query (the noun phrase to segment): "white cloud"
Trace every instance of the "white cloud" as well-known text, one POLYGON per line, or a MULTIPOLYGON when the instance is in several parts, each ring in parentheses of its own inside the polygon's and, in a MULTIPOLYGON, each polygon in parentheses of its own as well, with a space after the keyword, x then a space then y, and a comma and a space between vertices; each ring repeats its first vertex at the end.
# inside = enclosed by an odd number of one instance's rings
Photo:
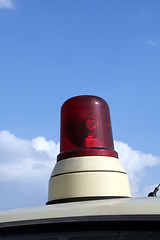
POLYGON ((29 140, 19 138, 7 131, 1 131, 0 134, 0 181, 1 199, 1 203, 0 208, 3 209, 15 208, 31 206, 38 205, 43 205, 47 202, 48 184, 49 178, 56 161, 56 157, 59 151, 59 144, 57 144, 52 141, 48 141, 43 137, 39 137, 29 140))
MULTIPOLYGON (((0 178, 1 200, 0 208, 3 209, 15 208, 39 205, 43 205, 47 202, 48 183, 51 173, 56 162, 56 157, 59 152, 59 143, 57 144, 53 141, 48 141, 43 137, 37 137, 31 140, 19 138, 7 131, 0 131, 0 178)), ((129 177, 133 197, 134 196, 138 196, 155 189, 154 188, 157 183, 153 186, 147 186, 143 189, 139 189, 142 178, 145 173, 145 167, 152 167, 160 164, 160 157, 157 157, 150 154, 146 154, 134 150, 124 143, 119 141, 115 141, 115 148, 119 155, 120 160, 126 171, 129 177)))
POLYGON ((10 8, 10 9, 14 8, 14 4, 12 0, 0 0, 0 8, 10 8))
POLYGON ((157 42, 150 40, 148 40, 147 43, 153 46, 157 46, 159 44, 157 42))
POLYGON ((41 152, 43 151, 47 153, 50 158, 54 158, 56 157, 58 153, 57 148, 57 146, 54 141, 45 141, 47 140, 43 137, 36 137, 38 138, 34 138, 32 141, 33 147, 37 150, 35 151, 41 152))
POLYGON ((160 165, 160 157, 158 156, 154 156, 150 154, 145 154, 139 151, 134 150, 127 145, 128 144, 119 141, 115 141, 115 148, 119 155, 119 158, 127 173, 129 177, 131 188, 132 196, 147 196, 145 195, 144 194, 145 190, 141 190, 139 189, 139 185, 143 176, 145 173, 145 168, 148 167, 152 167, 158 165, 160 165))
POLYGON ((48 141, 42 137, 38 137, 31 140, 31 141, 23 139, 18 138, 14 135, 6 131, 1 131, 0 134, 0 181, 11 181, 15 180, 26 181, 36 181, 37 177, 49 177, 50 172, 54 165, 56 160, 56 156, 59 150, 59 144, 56 144, 52 141, 48 141))

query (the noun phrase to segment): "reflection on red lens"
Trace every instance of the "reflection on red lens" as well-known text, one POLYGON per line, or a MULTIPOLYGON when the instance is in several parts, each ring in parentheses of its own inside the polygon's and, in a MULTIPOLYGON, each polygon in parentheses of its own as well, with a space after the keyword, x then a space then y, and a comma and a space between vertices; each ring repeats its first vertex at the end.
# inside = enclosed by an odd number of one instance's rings
POLYGON ((60 153, 56 159, 59 160, 72 157, 83 156, 109 156, 118 157, 116 152, 114 150, 110 116, 108 104, 101 98, 94 96, 84 96, 74 97, 66 101, 63 105, 61 109, 61 123, 60 146, 60 153))

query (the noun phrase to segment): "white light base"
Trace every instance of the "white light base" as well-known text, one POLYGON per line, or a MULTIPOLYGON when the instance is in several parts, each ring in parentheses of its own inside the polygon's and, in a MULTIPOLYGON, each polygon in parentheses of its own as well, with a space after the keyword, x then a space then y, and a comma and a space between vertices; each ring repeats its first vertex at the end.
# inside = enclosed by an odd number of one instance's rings
POLYGON ((129 184, 128 177, 126 173, 119 160, 119 159, 113 157, 95 156, 86 156, 84 157, 78 157, 62 160, 56 163, 55 167, 53 170, 49 183, 48 203, 53 202, 59 200, 71 199, 75 198, 102 197, 131 197, 129 184))

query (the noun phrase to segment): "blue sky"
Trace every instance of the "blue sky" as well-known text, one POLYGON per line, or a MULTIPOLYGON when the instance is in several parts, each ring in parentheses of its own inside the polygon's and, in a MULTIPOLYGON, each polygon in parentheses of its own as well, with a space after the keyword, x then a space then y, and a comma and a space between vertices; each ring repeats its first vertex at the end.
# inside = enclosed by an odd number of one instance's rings
POLYGON ((58 151, 59 135, 60 108, 64 101, 73 96, 84 94, 90 94, 99 96, 105 99, 110 107, 114 139, 123 159, 126 170, 128 170, 134 196, 142 195, 159 183, 160 159, 159 137, 160 133, 159 123, 160 119, 159 105, 160 101, 159 89, 160 85, 160 33, 159 29, 160 19, 160 4, 158 0, 153 1, 145 0, 136 1, 120 0, 99 0, 45 0, 0 0, 0 142, 0 165, 4 176, 0 178, 0 186, 3 192, 3 197, 1 201, 1 209, 41 205, 46 201, 48 179, 58 151), (21 174, 26 168, 28 158, 31 164, 27 174, 21 174), (42 173, 43 158, 46 159, 46 173, 42 173), (9 170, 6 170, 9 165, 14 175, 8 179, 9 170), (26 187, 31 184, 27 178, 33 179, 32 190, 26 187), (44 179, 44 184, 34 176, 44 179), (27 191, 23 191, 22 183, 27 191), (9 198, 13 199, 11 204, 9 198), (36 173, 32 170, 36 168, 36 173), (23 192, 23 197, 19 195, 23 192))

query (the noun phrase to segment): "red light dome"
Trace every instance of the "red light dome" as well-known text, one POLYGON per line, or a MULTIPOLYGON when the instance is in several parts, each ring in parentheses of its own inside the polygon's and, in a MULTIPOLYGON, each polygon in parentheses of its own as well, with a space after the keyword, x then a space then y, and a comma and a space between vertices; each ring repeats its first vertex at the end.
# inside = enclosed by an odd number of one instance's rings
POLYGON ((64 159, 73 157, 84 156, 109 156, 118 158, 118 154, 114 149, 110 116, 108 104, 101 98, 96 96, 91 96, 85 95, 83 96, 79 96, 68 99, 62 106, 61 111, 61 122, 60 145, 60 153, 57 157, 57 161, 64 159))

